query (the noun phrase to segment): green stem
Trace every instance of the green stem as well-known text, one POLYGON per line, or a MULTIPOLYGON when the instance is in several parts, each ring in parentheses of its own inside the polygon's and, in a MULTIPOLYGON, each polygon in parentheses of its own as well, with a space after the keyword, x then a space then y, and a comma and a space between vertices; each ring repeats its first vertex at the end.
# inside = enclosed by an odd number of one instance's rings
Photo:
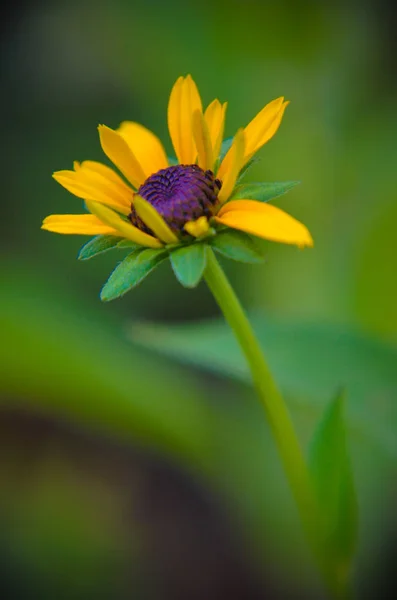
POLYGON ((235 293, 213 253, 212 249, 208 248, 208 257, 206 270, 204 275, 206 282, 222 311, 228 323, 234 332, 250 367, 255 385, 267 415, 268 421, 275 440, 290 487, 296 502, 302 523, 313 551, 329 587, 333 587, 329 574, 322 559, 319 511, 312 487, 309 471, 287 407, 274 381, 255 335, 235 293))

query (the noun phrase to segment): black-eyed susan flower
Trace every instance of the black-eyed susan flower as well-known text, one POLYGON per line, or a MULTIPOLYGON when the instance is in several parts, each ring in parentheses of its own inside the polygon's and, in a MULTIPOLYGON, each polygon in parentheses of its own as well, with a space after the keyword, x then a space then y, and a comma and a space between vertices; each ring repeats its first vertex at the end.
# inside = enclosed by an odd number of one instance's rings
POLYGON ((102 300, 110 300, 123 294, 139 282, 163 260, 169 257, 176 275, 183 286, 194 287, 200 281, 206 265, 206 253, 208 245, 226 256, 238 260, 255 262, 261 259, 261 253, 254 240, 254 236, 302 247, 312 245, 312 239, 306 227, 282 210, 265 202, 289 190, 297 182, 248 184, 242 185, 239 181, 256 153, 277 131, 288 103, 281 97, 267 104, 245 128, 238 130, 233 139, 223 141, 227 103, 222 104, 216 99, 203 111, 200 95, 192 78, 188 75, 177 80, 171 92, 168 108, 168 127, 177 159, 168 158, 161 142, 153 133, 138 123, 126 121, 116 130, 100 124, 99 135, 103 151, 120 173, 95 161, 74 162, 74 169, 55 172, 53 178, 71 193, 84 200, 88 211, 84 214, 51 215, 44 220, 42 228, 56 233, 95 235, 80 251, 79 258, 86 259, 112 248, 130 247, 131 252, 113 271, 101 294, 102 300))

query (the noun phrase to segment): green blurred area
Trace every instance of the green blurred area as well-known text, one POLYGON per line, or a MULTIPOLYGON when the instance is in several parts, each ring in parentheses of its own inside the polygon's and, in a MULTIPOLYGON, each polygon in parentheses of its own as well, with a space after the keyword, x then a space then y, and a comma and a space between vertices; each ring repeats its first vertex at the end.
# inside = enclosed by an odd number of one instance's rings
MULTIPOLYGON (((98 292, 120 255, 111 253, 82 264, 74 259, 86 238, 53 235, 40 230, 41 220, 50 213, 80 212, 82 204, 51 179, 52 171, 71 168, 73 160, 103 160, 96 129, 100 122, 115 128, 124 119, 136 120, 157 132, 171 154, 165 113, 171 87, 178 75, 192 73, 206 105, 215 97, 228 102, 226 137, 248 122, 267 102, 282 94, 291 101, 278 134, 264 147, 246 180, 299 180, 303 183, 275 203, 309 226, 316 247, 305 251, 270 243, 265 266, 224 265, 246 308, 265 314, 270 327, 261 332, 270 362, 289 401, 303 441, 307 442, 326 402, 340 385, 346 385, 351 420, 350 443, 359 493, 361 523, 357 578, 362 590, 369 589, 385 567, 382 551, 396 541, 396 382, 397 296, 395 223, 397 219, 396 139, 397 127, 393 16, 384 3, 355 3, 224 1, 198 3, 113 0, 69 2, 56 1, 14 5, 3 24, 2 63, 6 87, 0 101, 3 118, 3 249, 1 311, 2 330, 0 508, 4 525, 0 540, 5 598, 130 598, 194 598, 260 598, 265 591, 283 594, 298 584, 306 597, 316 597, 317 583, 305 551, 297 519, 267 427, 253 393, 227 361, 216 361, 212 376, 197 348, 203 340, 201 328, 187 330, 187 354, 200 369, 160 357, 129 327, 150 320, 168 324, 218 316, 217 309, 204 285, 193 291, 184 290, 176 281, 169 265, 163 265, 142 285, 119 301, 102 306, 98 292)), ((230 352, 230 343, 218 330, 219 354, 230 352)))

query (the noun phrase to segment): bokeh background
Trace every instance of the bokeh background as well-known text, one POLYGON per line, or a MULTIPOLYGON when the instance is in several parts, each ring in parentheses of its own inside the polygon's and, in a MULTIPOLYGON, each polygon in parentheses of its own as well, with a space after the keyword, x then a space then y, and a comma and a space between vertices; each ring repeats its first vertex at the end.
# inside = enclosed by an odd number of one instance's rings
POLYGON ((165 110, 172 84, 180 74, 192 73, 206 104, 215 97, 229 101, 226 136, 247 123, 265 103, 282 94, 291 101, 279 132, 260 153, 261 159, 246 176, 252 181, 299 180, 303 183, 276 203, 308 225, 315 239, 315 249, 303 251, 268 242, 268 259, 263 266, 224 265, 246 307, 253 312, 256 327, 279 384, 286 395, 302 439, 306 445, 323 409, 340 385, 347 389, 346 424, 359 498, 360 524, 355 583, 361 598, 386 597, 394 576, 393 557, 397 545, 396 486, 397 436, 397 337, 396 20, 392 5, 383 0, 321 2, 313 0, 184 2, 177 0, 53 0, 30 2, 18 0, 1 8, 2 122, 2 233, 0 468, 0 590, 2 598, 56 599, 234 599, 322 597, 281 468, 242 361, 204 284, 192 292, 180 288, 166 264, 124 299, 102 306, 97 293, 119 257, 111 253, 81 264, 74 259, 85 238, 57 236, 39 230, 42 218, 51 213, 78 212, 81 204, 51 179, 52 171, 71 167, 73 160, 103 160, 96 131, 98 122, 114 127, 126 119, 139 121, 157 132, 170 152, 165 110))

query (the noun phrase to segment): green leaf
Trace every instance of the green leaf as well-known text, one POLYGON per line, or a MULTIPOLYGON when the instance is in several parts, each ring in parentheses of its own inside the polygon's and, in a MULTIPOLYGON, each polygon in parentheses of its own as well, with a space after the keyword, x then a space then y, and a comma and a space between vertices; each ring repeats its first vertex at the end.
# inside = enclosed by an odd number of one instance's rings
POLYGON ((117 246, 123 238, 119 237, 110 235, 100 235, 93 238, 86 243, 80 250, 78 256, 78 260, 87 260, 99 254, 107 251, 117 246))
POLYGON ((354 554, 357 542, 357 502, 352 471, 347 449, 344 419, 344 395, 341 391, 327 407, 319 423, 312 440, 309 455, 309 464, 315 490, 321 511, 326 557, 329 566, 332 570, 342 586, 348 574, 351 561, 354 554))
POLYGON ((284 194, 301 182, 298 181, 290 181, 286 182, 274 182, 252 183, 244 184, 237 186, 231 196, 230 200, 243 199, 251 199, 266 202, 274 198, 284 194))
POLYGON ((162 249, 143 248, 135 251, 130 254, 116 267, 103 287, 100 294, 101 300, 106 302, 120 297, 137 285, 165 258, 166 252, 162 249))
MULTIPOLYGON (((320 416, 329 398, 329 391, 344 385, 348 393, 346 416, 349 434, 360 440, 364 439, 391 457, 397 460, 397 439, 395 433, 397 426, 397 368, 397 350, 394 346, 333 323, 284 321, 257 316, 250 319, 266 356, 272 373, 290 402, 291 408, 302 413, 320 416)), ((168 322, 166 326, 145 324, 135 331, 134 341, 141 345, 154 349, 175 359, 233 379, 251 384, 251 376, 234 336, 224 321, 211 319, 197 324, 183 324, 171 327, 168 322)))
POLYGON ((211 239, 210 243, 213 248, 221 254, 228 258, 238 261, 250 263, 261 263, 264 259, 263 253, 252 237, 246 233, 231 229, 227 229, 229 230, 223 231, 211 239))
POLYGON ((172 267, 178 280, 184 287, 193 288, 197 286, 201 279, 206 265, 206 245, 201 243, 195 243, 188 246, 178 248, 171 253, 170 258, 172 267))

